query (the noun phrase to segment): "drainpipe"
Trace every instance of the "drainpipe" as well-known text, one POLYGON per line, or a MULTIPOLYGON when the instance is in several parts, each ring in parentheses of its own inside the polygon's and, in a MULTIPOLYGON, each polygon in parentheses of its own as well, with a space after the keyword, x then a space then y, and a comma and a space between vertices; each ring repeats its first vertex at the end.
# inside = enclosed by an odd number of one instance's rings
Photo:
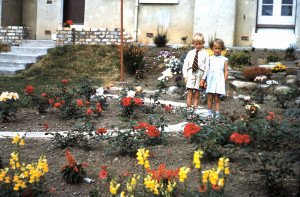
POLYGON ((135 10, 134 25, 134 38, 133 38, 135 42, 137 42, 137 38, 138 26, 138 12, 139 4, 139 0, 135 0, 135 10))

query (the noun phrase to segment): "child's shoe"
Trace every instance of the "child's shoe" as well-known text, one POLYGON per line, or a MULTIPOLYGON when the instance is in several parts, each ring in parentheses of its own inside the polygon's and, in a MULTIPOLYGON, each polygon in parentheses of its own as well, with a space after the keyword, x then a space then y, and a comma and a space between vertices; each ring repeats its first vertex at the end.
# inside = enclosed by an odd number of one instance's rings
POLYGON ((209 115, 206 117, 206 121, 211 121, 212 120, 212 116, 210 115, 209 115))

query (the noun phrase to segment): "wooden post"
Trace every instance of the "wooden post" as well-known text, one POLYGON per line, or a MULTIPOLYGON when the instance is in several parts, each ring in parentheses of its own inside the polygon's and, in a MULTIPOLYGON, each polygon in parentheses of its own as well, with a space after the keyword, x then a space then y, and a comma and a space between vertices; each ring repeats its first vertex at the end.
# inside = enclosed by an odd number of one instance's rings
POLYGON ((121 79, 119 80, 123 81, 123 0, 121 0, 121 79))

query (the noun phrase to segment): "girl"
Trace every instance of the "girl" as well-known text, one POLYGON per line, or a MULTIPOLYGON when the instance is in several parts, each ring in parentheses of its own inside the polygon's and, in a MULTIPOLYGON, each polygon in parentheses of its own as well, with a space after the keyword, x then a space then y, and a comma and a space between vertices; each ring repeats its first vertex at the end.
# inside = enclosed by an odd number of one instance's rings
POLYGON ((228 75, 228 58, 225 57, 221 55, 221 51, 225 49, 225 47, 224 42, 220 39, 215 39, 210 45, 210 47, 214 53, 215 54, 210 57, 210 63, 209 70, 206 82, 207 84, 206 91, 208 94, 208 115, 207 120, 211 120, 213 114, 212 113, 212 107, 213 99, 215 103, 216 117, 217 121, 219 121, 220 107, 220 95, 225 94, 225 85, 228 75))

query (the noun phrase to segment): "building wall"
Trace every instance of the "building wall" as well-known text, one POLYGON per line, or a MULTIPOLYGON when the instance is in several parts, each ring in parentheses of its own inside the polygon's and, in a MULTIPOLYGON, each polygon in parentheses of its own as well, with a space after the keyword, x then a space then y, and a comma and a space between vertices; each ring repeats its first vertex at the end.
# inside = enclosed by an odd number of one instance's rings
POLYGON ((51 39, 51 34, 55 34, 56 32, 56 28, 60 26, 61 26, 61 20, 62 20, 61 16, 62 4, 62 0, 52 0, 52 4, 47 4, 47 0, 37 0, 37 11, 36 32, 36 38, 37 40, 44 39, 51 39))
POLYGON ((297 3, 296 12, 296 22, 295 26, 296 24, 295 31, 297 42, 297 47, 300 48, 300 0, 297 0, 296 3, 297 3))
POLYGON ((194 33, 199 32, 203 33, 207 42, 215 38, 219 38, 223 40, 227 46, 233 46, 235 45, 234 41, 236 24, 235 24, 237 0, 216 0, 212 1, 202 0, 195 0, 195 4, 194 29, 194 33))
POLYGON ((236 46, 247 47, 251 47, 252 45, 252 37, 255 32, 256 20, 256 14, 257 0, 237 0, 236 19, 235 38, 234 36, 236 46), (242 40, 242 36, 243 38, 245 40, 242 40), (248 39, 248 40, 245 39, 249 38, 248 39))
MULTIPOLYGON (((193 13, 194 1, 188 0, 180 0, 178 4, 139 4, 138 25, 138 33, 137 37, 139 41, 148 42, 153 42, 153 38, 146 37, 146 33, 152 33, 155 37, 158 27, 168 31, 168 35, 169 43, 181 43, 181 37, 188 35, 188 42, 190 42, 193 34, 193 13)), ((86 0, 85 19, 85 26, 93 28, 96 27, 104 27, 109 29, 120 28, 120 0, 110 0, 108 3, 107 0, 100 0, 96 2, 92 0, 86 0)), ((134 35, 134 24, 135 4, 135 0, 128 0, 123 3, 124 11, 123 15, 124 17, 124 22, 123 27, 128 34, 134 35)))
POLYGON ((24 1, 16 0, 2 0, 2 6, 1 11, 2 9, 1 16, 1 25, 4 26, 12 26, 21 25, 22 21, 22 2, 24 1))
POLYGON ((23 10, 22 17, 23 21, 22 22, 25 26, 30 27, 31 27, 32 39, 36 39, 37 23, 37 0, 25 1, 27 0, 23 1, 23 10))

